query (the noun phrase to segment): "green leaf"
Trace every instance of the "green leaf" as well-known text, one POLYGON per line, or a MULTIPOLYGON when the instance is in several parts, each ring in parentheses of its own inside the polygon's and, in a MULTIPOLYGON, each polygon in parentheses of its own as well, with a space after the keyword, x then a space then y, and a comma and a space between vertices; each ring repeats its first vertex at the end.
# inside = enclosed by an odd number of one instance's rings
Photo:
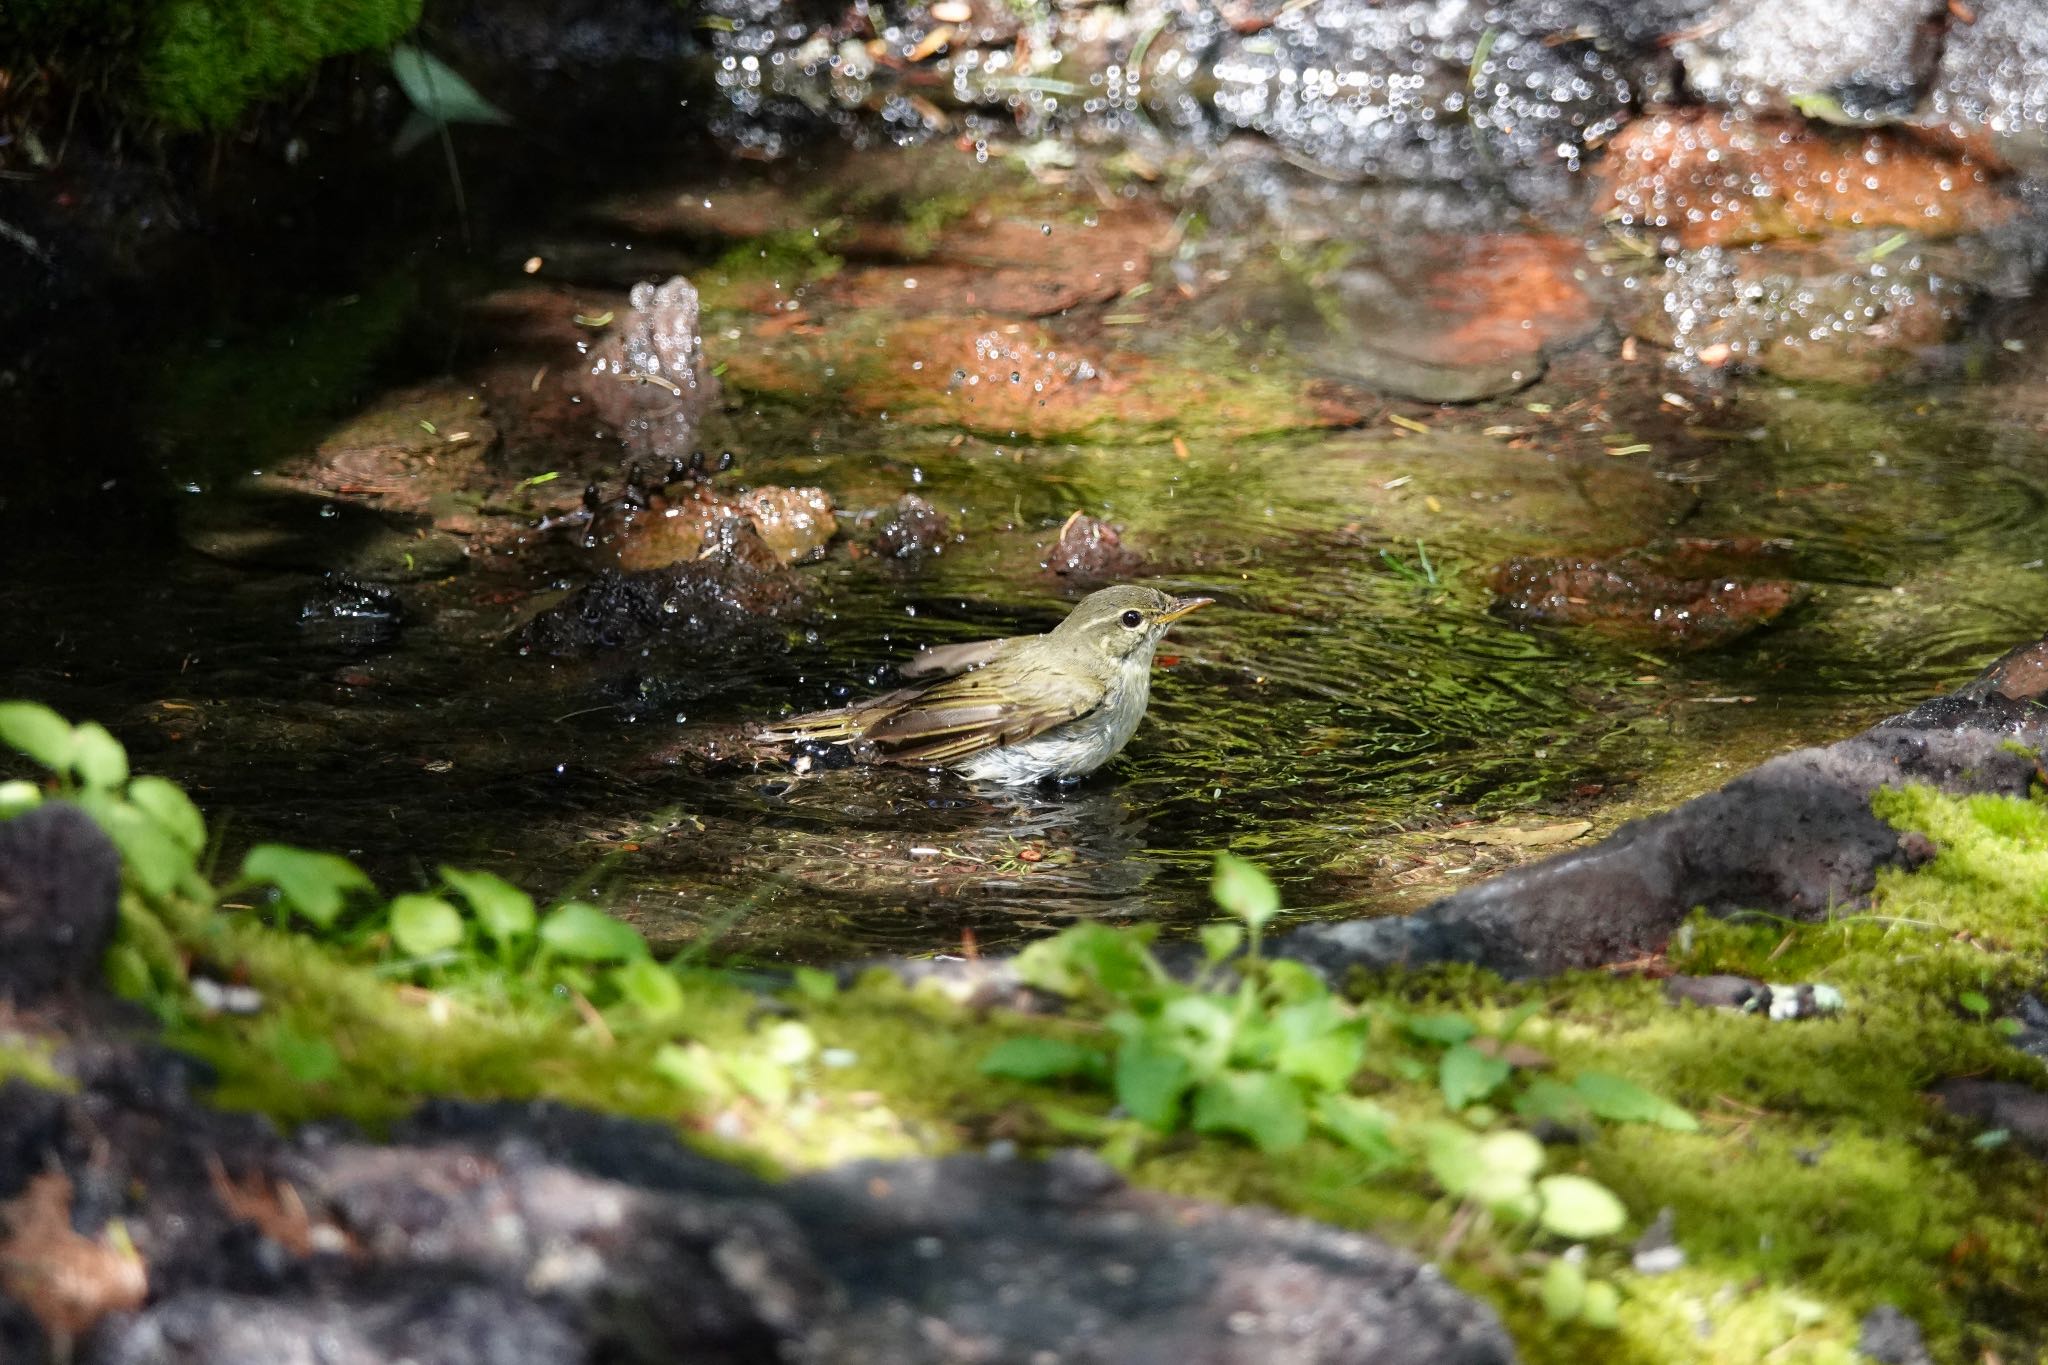
POLYGON ((1393 1117, 1377 1102, 1346 1094, 1325 1094, 1316 1101, 1313 1116, 1317 1125, 1347 1147, 1371 1159, 1376 1168, 1399 1165, 1403 1156, 1391 1139, 1393 1117))
POLYGON ((272 1051, 281 1065, 294 1080, 303 1085, 315 1085, 333 1079, 341 1072, 341 1059, 333 1044, 325 1038, 302 1033, 286 1025, 278 1025, 271 1034, 272 1051))
POLYGON ((1506 1080, 1512 1068, 1505 1059, 1489 1056, 1468 1045, 1462 1043, 1448 1049, 1442 1056, 1439 1067, 1439 1084, 1447 1104, 1454 1110, 1484 1098, 1506 1080))
POLYGON ((34 702, 0 702, 0 744, 4 744, 54 772, 64 773, 72 766, 75 747, 75 733, 73 727, 51 708, 34 702))
POLYGON ((1113 1080, 1118 1102, 1132 1117, 1158 1131, 1169 1131, 1177 1125, 1180 1115, 1180 1101, 1194 1078, 1188 1061, 1178 1053, 1157 1046, 1142 1038, 1127 1042, 1118 1052, 1113 1080))
POLYGON ((1964 991, 1958 998, 1961 1005, 1972 1014, 1979 1017, 1987 1015, 1991 1009, 1991 1003, 1985 995, 1976 991, 1964 991))
POLYGON ((1246 933, 1244 925, 1236 922, 1223 922, 1205 925, 1197 933, 1207 962, 1212 965, 1218 964, 1236 953, 1244 944, 1246 933))
POLYGON ((391 58, 392 70, 401 88, 415 109, 430 119, 444 123, 506 124, 511 121, 508 116, 480 94, 462 77, 434 56, 410 44, 401 43, 394 48, 391 58))
POLYGON ((1157 1020, 1160 1044, 1180 1054, 1198 1076, 1207 1076, 1220 1071, 1230 1059, 1237 1034, 1238 1016, 1223 997, 1200 994, 1187 994, 1171 1001, 1160 1011, 1157 1020))
POLYGON ((1546 1314, 1554 1322, 1568 1322, 1578 1317, 1583 1310, 1587 1288, 1587 1278, 1579 1263, 1563 1255, 1552 1259, 1543 1276, 1540 1295, 1546 1314))
POLYGON ((1699 1131, 1697 1120, 1683 1108, 1624 1078, 1599 1071, 1588 1071, 1578 1075, 1571 1085, 1594 1116, 1610 1121, 1651 1123, 1674 1131, 1687 1132, 1699 1131))
POLYGON ((1013 961, 1019 976, 1029 986, 1069 998, 1086 996, 1092 988, 1122 1000, 1146 998, 1166 979, 1147 946, 1157 926, 1126 929, 1091 923, 1074 926, 1047 940, 1028 945, 1013 961))
POLYGON ((128 801, 145 814, 177 843, 195 856, 204 849, 206 834, 203 816, 184 791, 172 782, 158 776, 141 776, 130 780, 127 790, 128 801))
POLYGON ((807 1000, 816 1003, 826 1003, 836 999, 840 992, 838 980, 832 973, 813 967, 797 967, 792 974, 792 985, 796 993, 807 1000))
POLYGON ((717 1060, 702 1043, 693 1042, 686 1045, 665 1044, 656 1053, 651 1062, 652 1069, 663 1078, 696 1095, 710 1099, 721 1099, 730 1094, 731 1086, 717 1060))
POLYGON ((1347 1019, 1327 1000, 1281 1008, 1273 1017, 1273 1029, 1280 1041, 1273 1058, 1275 1069, 1325 1090, 1340 1090, 1347 1085, 1364 1060, 1365 1042, 1362 1026, 1347 1019))
POLYGON ((172 895, 193 871, 193 857, 139 809, 99 788, 79 792, 76 803, 93 817, 121 853, 126 876, 148 896, 160 900, 172 895))
POLYGON ((1299 1087, 1289 1079, 1270 1072, 1232 1071, 1205 1082, 1194 1092, 1193 1127, 1200 1132, 1233 1132, 1251 1139, 1264 1153, 1273 1154, 1290 1150, 1305 1140, 1308 1126, 1307 1112, 1299 1087))
POLYGON ((389 926, 393 941, 399 951, 411 957, 422 958, 445 952, 460 945, 464 937, 464 928, 461 916, 454 906, 438 896, 423 894, 406 894, 394 898, 388 907, 389 926))
POLYGON ((1555 1175, 1537 1181, 1536 1188, 1541 1200, 1539 1221, 1547 1231, 1575 1240, 1586 1240, 1604 1237, 1620 1231, 1626 1222, 1626 1210, 1618 1198, 1605 1187, 1590 1179, 1574 1175, 1555 1175))
POLYGON ((438 870, 444 881, 470 905, 485 936, 502 946, 533 932, 537 920, 532 897, 513 884, 491 873, 463 871, 444 865, 438 870))
POLYGON ((25 780, 0 781, 0 821, 11 819, 41 805, 43 800, 42 792, 36 784, 25 780))
POLYGON ((1028 1081, 1040 1081, 1075 1076, 1103 1074, 1107 1069, 1107 1059, 1101 1051, 1064 1040, 1048 1038, 1018 1037, 1004 1040, 991 1050, 981 1063, 981 1073, 1028 1081))
POLYGON ((87 721, 77 726, 73 733, 72 768, 86 786, 110 790, 119 787, 129 779, 129 766, 125 748, 98 722, 87 721))
POLYGON ((1226 911, 1242 920, 1255 934, 1278 913, 1281 907, 1278 892, 1264 872, 1252 863, 1227 852, 1218 852, 1211 887, 1214 900, 1226 911))
POLYGON ((1425 1131, 1425 1158, 1432 1175, 1448 1193, 1496 1206, 1511 1203, 1529 1194, 1533 1177, 1543 1164, 1542 1146, 1528 1134, 1514 1129, 1481 1136, 1455 1123, 1436 1123, 1425 1131))
POLYGON ((621 998, 640 1013, 652 1019, 672 1018, 682 1012, 685 1002, 683 988, 674 973, 649 958, 638 958, 617 969, 611 979, 621 998))
POLYGON ((366 874, 348 860, 337 855, 276 844, 260 844, 251 849, 242 863, 241 876, 248 881, 275 885, 288 905, 323 929, 331 927, 339 915, 348 892, 374 893, 375 887, 366 874))
POLYGON ((1601 1330, 1612 1330, 1618 1327, 1619 1292, 1615 1285, 1605 1280, 1592 1280, 1587 1283, 1580 1319, 1586 1326, 1601 1330))
POLYGON ((1530 1081, 1514 1103, 1515 1112, 1524 1119, 1546 1119, 1569 1124, 1580 1123, 1592 1117, 1590 1106, 1584 1096, 1572 1086, 1548 1077, 1536 1077, 1530 1081))
POLYGON ((1402 1020, 1404 1031, 1420 1041, 1450 1046, 1465 1042, 1479 1033, 1478 1027, 1471 1019, 1461 1014, 1450 1013, 1435 1015, 1411 1015, 1402 1020))
POLYGON ((626 960, 646 955, 645 941, 637 930, 588 903, 572 901, 558 906, 540 923, 538 933, 542 943, 562 956, 584 961, 626 960))

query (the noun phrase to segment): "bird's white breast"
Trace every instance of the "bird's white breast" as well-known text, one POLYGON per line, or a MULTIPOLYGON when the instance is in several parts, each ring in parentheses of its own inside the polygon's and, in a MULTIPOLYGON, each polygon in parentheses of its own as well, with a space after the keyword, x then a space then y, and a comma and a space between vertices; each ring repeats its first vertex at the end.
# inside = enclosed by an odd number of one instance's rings
POLYGON ((1143 649, 1122 660, 1101 704, 1088 714, 1016 744, 984 750, 954 764, 954 769, 972 780, 1024 786, 1046 778, 1079 777, 1094 771, 1115 756, 1128 742, 1140 724, 1148 707, 1152 650, 1143 649))

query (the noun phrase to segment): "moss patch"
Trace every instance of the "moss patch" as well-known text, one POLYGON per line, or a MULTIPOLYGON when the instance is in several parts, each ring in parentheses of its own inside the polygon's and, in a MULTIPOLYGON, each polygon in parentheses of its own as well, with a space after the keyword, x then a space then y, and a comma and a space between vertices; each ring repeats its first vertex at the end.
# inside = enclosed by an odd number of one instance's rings
MULTIPOLYGON (((1436 1259, 1455 1280, 1501 1307, 1527 1359, 1663 1362, 1849 1361, 1863 1314, 1893 1303, 1923 1324, 1937 1358, 2017 1357, 2048 1334, 2048 1167, 1941 1117, 1920 1095, 1930 1082, 1962 1073, 2041 1081, 2041 1067, 2011 1047, 1996 1018, 2017 992, 2041 986, 2048 936, 2048 808, 2039 802, 1949 799, 1915 790, 1879 798, 1886 817, 1932 836, 1942 851, 1923 871, 1887 877, 1872 909, 1811 926, 1765 917, 1694 921, 1671 952, 1678 969, 1831 983, 1849 1002, 1838 1017, 1792 1024, 1668 1004, 1655 981, 1595 974, 1520 986, 1460 968, 1355 981, 1356 993, 1417 1009, 1457 1008, 1487 1028, 1530 1003, 1538 1012, 1517 1037, 1569 1076, 1596 1069, 1621 1075, 1689 1107, 1702 1130, 1589 1125, 1549 1152, 1549 1171, 1590 1175, 1625 1197, 1635 1225, 1588 1252, 1587 1270, 1621 1287, 1619 1326, 1608 1332, 1550 1323, 1535 1294, 1544 1269, 1565 1245, 1444 1197, 1418 1168, 1389 1171, 1325 1139, 1267 1158, 1238 1143, 1191 1135, 1141 1137, 1098 1090, 991 1079, 980 1063, 1000 1040, 1027 1034, 1089 1041, 1094 1023, 965 1010, 930 983, 913 989, 879 972, 842 992, 811 982, 772 999, 732 974, 683 973, 683 1013, 653 1026, 625 1005, 573 1013, 515 983, 454 993, 398 984, 303 938, 229 915, 181 933, 202 966, 249 981, 265 994, 265 1012, 249 1020, 176 1013, 171 1036, 221 1068, 220 1101, 294 1120, 339 1112, 376 1126, 428 1095, 559 1100, 674 1122, 698 1144, 771 1173, 867 1156, 946 1152, 1005 1138, 1032 1149, 1095 1141, 1146 1185, 1190 1195, 1264 1203, 1377 1234, 1436 1259), (692 1092, 660 1059, 679 1037, 728 1057, 758 1046, 764 1029, 799 1022, 817 1043, 782 1090, 714 1095, 692 1092), (1634 1274, 1626 1244, 1657 1210, 1669 1207, 1688 1265, 1664 1276, 1634 1274)), ((1410 1078, 1383 1056, 1359 1084, 1396 1115, 1421 1120, 1441 1110, 1433 1076, 1410 1078)))

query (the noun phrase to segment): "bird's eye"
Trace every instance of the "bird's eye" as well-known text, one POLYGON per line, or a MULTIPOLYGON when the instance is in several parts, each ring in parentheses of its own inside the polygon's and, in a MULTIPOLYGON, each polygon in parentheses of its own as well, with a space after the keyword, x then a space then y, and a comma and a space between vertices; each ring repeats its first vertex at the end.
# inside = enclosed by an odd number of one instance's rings
POLYGON ((1120 619, 1123 626, 1130 629, 1135 629, 1141 626, 1144 620, 1143 614, 1139 610, 1132 609, 1123 613, 1120 619))

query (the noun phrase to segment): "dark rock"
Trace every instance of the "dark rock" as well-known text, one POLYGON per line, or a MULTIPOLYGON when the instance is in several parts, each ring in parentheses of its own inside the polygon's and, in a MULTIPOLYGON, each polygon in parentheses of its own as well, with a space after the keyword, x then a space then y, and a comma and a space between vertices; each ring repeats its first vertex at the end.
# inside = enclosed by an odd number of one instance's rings
POLYGON ((1119 530, 1106 522, 1077 510, 1062 526, 1044 566, 1050 573, 1075 583, 1096 585, 1116 582, 1146 573, 1145 561, 1138 553, 1123 546, 1119 530))
POLYGON ((2048 1158, 2048 1092, 2015 1082, 1960 1078, 1944 1081, 1932 1087, 1928 1093, 1950 1113, 1990 1130, 2004 1130, 2016 1142, 2039 1157, 2048 1158))
POLYGON ((1892 1305, 1884 1304, 1873 1309, 1861 1320, 1857 1351, 1880 1365, 1934 1365, 1933 1358, 1927 1350, 1922 1332, 1917 1322, 1892 1305))
POLYGON ((302 601, 299 614, 301 629, 308 638, 356 656, 394 644, 405 619, 404 604, 395 591, 386 586, 365 582, 349 574, 329 573, 320 585, 302 601))
POLYGON ((2048 168, 2048 29, 2034 0, 1971 0, 1972 22, 1949 24, 1932 95, 1933 110, 1949 119, 1966 138, 1983 138, 2002 159, 2037 177, 2048 168))
POLYGON ((1560 192, 1582 149, 1600 142, 1619 128, 1638 95, 1629 68, 1577 34, 1538 34, 1499 25, 1485 5, 1417 0, 1377 5, 1363 0, 1325 0, 1318 5, 1281 10, 1272 24, 1251 39, 1229 43, 1215 61, 1215 106, 1227 124, 1261 133, 1326 174, 1368 180, 1451 183, 1508 179, 1517 189, 1560 192))
POLYGON ((609 571, 528 622, 517 637, 520 653, 575 657, 640 644, 664 634, 678 634, 707 643, 724 642, 766 623, 787 619, 800 611, 806 599, 803 581, 780 564, 748 523, 734 519, 721 525, 727 541, 715 556, 625 575, 609 571))
POLYGON ((915 493, 905 493, 880 519, 871 545, 875 553, 891 559, 908 560, 942 553, 950 535, 949 519, 928 501, 915 493))
POLYGON ((422 519, 294 491, 260 490, 248 495, 218 495, 188 500, 180 518, 180 535, 199 553, 245 567, 345 573, 360 581, 377 583, 408 582, 446 577, 467 566, 467 547, 460 538, 431 529, 422 519))
POLYGON ((0 824, 0 1000, 25 1003, 61 989, 95 983, 116 923, 121 867, 119 852, 91 818, 74 806, 53 802, 0 824))
POLYGON ((1764 983, 1739 976, 1726 974, 1701 977, 1679 975, 1668 978, 1662 985, 1666 996, 1675 1002, 1686 1002, 1708 1008, 1732 1009, 1751 1013, 1768 1014, 1772 1000, 1772 988, 1764 983))
MULTIPOLYGON (((0 1193, 49 1170, 78 1187, 71 1221, 89 1239, 117 1215, 149 1271, 148 1305, 100 1317, 76 1357, 87 1365, 382 1365, 401 1360, 502 1365, 807 1362, 865 1365, 940 1365, 1056 1357, 1147 1365, 1248 1365, 1255 1360, 1507 1363, 1515 1354, 1497 1318, 1412 1257, 1366 1237, 1271 1214, 1130 1190, 1103 1162, 1077 1153, 1039 1162, 968 1157, 856 1164, 778 1186, 684 1148, 666 1127, 541 1104, 430 1103, 382 1144, 315 1124, 288 1141, 257 1120, 211 1113, 170 1090, 147 1102, 106 1081, 123 1068, 109 1060, 69 1095, 13 1084, 0 1091, 0 1193)), ((10 1365, 42 1365, 52 1357, 35 1324, 0 1300, 0 1336, 10 1365)))
POLYGON ((1977 681, 1846 741, 1784 755, 1673 811, 1629 823, 1595 846, 1519 868, 1404 917, 1302 926, 1273 940, 1275 950, 1338 976, 1351 968, 1444 961, 1472 962, 1514 976, 1593 967, 1657 952, 1691 910, 1766 909, 1809 921, 1868 894, 1881 867, 1903 865, 1909 857, 1901 834, 1872 813, 1869 797, 1881 787, 1922 781, 1952 793, 2028 794, 2048 750, 2048 711, 1998 692, 1996 680, 2016 674, 2003 662, 1977 681))
POLYGON ((1793 97, 1822 95, 1840 105, 1844 117, 1865 118, 1911 113, 1932 77, 1941 49, 1941 31, 1934 21, 1947 10, 1945 0, 1721 0, 1710 19, 1674 46, 1689 91, 1705 100, 1728 105, 1788 104, 1793 97))

